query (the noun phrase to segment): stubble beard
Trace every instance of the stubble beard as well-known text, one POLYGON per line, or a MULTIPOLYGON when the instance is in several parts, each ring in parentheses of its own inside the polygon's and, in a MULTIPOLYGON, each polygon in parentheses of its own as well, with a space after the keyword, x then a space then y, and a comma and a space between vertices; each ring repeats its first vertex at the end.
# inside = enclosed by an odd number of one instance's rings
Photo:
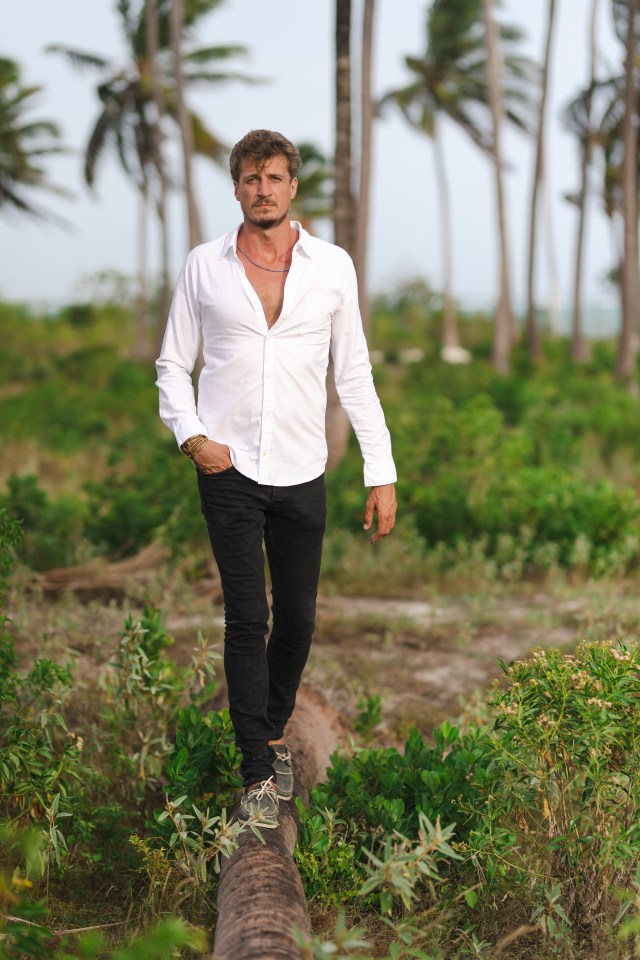
POLYGON ((247 218, 248 222, 257 228, 265 231, 276 227, 283 223, 289 215, 289 209, 283 214, 276 218, 268 218, 260 219, 249 216, 247 218))

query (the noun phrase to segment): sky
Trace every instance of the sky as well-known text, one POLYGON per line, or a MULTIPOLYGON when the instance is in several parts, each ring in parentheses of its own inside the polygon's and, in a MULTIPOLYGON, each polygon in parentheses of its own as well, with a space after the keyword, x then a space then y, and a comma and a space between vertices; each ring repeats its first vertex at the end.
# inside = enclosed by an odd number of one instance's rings
MULTIPOLYGON (((48 44, 57 43, 99 53, 117 64, 125 57, 115 0, 22 0, 5 8, 0 53, 20 63, 25 84, 43 86, 29 119, 48 118, 60 124, 69 153, 49 162, 50 179, 74 191, 73 201, 42 195, 42 200, 73 224, 68 231, 17 216, 0 219, 0 297, 49 305, 81 299, 88 277, 106 269, 134 275, 136 267, 137 196, 114 159, 105 157, 98 170, 96 190, 91 192, 82 181, 82 153, 98 111, 97 73, 76 71, 65 58, 44 52, 48 44)), ((250 54, 228 66, 268 81, 260 85, 235 83, 202 88, 190 95, 191 102, 221 139, 231 145, 252 128, 278 129, 295 142, 313 141, 329 154, 333 151, 334 0, 228 0, 202 21, 194 38, 197 45, 244 44, 250 54)), ((439 290, 442 277, 441 244, 432 145, 391 111, 375 123, 368 282, 372 292, 387 290, 403 280, 421 276, 439 290)), ((555 292, 568 304, 572 287, 576 211, 563 197, 578 186, 578 150, 574 138, 561 129, 560 108, 586 84, 588 23, 591 0, 559 0, 549 99, 548 200, 552 233, 541 232, 537 300, 543 305, 555 292)), ((494 183, 490 163, 453 124, 443 123, 442 134, 452 196, 455 294, 464 305, 489 305, 496 295, 498 276, 494 183)), ((377 0, 373 84, 376 97, 409 81, 404 55, 423 53, 427 0, 377 0)), ((515 131, 505 131, 507 190, 514 301, 520 304, 525 289, 529 198, 534 156, 533 143, 515 131)), ((236 226, 240 219, 228 172, 200 159, 194 172, 206 238, 214 238, 236 226)), ((614 262, 611 231, 595 195, 590 201, 585 270, 586 300, 605 302, 614 294, 603 278, 614 262)), ((518 25, 526 35, 522 51, 539 62, 542 56, 547 0, 504 0, 500 19, 518 25)), ((621 46, 612 32, 609 0, 599 0, 597 33, 602 73, 620 69, 621 46)), ((185 208, 176 196, 170 205, 171 277, 174 281, 187 250, 185 208)), ((157 238, 150 234, 152 262, 157 265, 157 238)), ((356 18, 363 0, 352 0, 356 18)), ((317 232, 331 240, 329 225, 317 232)))

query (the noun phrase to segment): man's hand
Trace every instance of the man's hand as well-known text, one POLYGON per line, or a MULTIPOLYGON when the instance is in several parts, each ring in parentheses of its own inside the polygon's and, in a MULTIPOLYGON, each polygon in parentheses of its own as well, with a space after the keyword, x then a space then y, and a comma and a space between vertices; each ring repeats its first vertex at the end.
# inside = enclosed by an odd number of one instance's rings
POLYGON ((364 529, 369 530, 372 525, 374 512, 378 513, 378 522, 377 531, 371 536, 370 541, 372 546, 390 533, 395 523, 396 505, 395 484, 387 484, 372 487, 367 498, 364 516, 364 529))
POLYGON ((209 439, 193 456, 193 461, 202 474, 213 474, 221 472, 232 466, 229 448, 227 445, 218 443, 209 439))

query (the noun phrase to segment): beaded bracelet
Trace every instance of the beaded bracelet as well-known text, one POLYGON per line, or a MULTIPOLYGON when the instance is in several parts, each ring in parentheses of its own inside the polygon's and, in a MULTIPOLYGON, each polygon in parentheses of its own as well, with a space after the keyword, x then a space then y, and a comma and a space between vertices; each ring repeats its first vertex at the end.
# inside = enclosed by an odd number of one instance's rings
POLYGON ((204 435, 196 435, 189 438, 180 446, 180 450, 190 459, 193 460, 194 455, 201 449, 208 440, 208 437, 204 435))

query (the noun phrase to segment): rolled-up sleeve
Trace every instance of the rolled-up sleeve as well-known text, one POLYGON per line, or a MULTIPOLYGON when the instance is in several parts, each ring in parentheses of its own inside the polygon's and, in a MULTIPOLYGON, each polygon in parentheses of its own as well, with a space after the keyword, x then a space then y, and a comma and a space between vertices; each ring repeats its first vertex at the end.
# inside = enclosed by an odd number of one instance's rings
POLYGON ((173 432, 179 447, 189 437, 207 432, 197 413, 194 388, 191 375, 196 363, 201 337, 201 324, 197 293, 197 267, 195 259, 191 253, 180 272, 171 307, 160 355, 156 363, 158 378, 156 382, 160 396, 160 418, 173 432))
POLYGON ((364 462, 364 486, 375 486, 396 482, 397 476, 391 448, 391 439, 373 380, 368 348, 362 325, 358 302, 357 280, 354 267, 350 257, 341 251, 342 263, 342 300, 332 319, 331 353, 333 359, 335 382, 340 402, 353 428, 359 443, 364 462))

